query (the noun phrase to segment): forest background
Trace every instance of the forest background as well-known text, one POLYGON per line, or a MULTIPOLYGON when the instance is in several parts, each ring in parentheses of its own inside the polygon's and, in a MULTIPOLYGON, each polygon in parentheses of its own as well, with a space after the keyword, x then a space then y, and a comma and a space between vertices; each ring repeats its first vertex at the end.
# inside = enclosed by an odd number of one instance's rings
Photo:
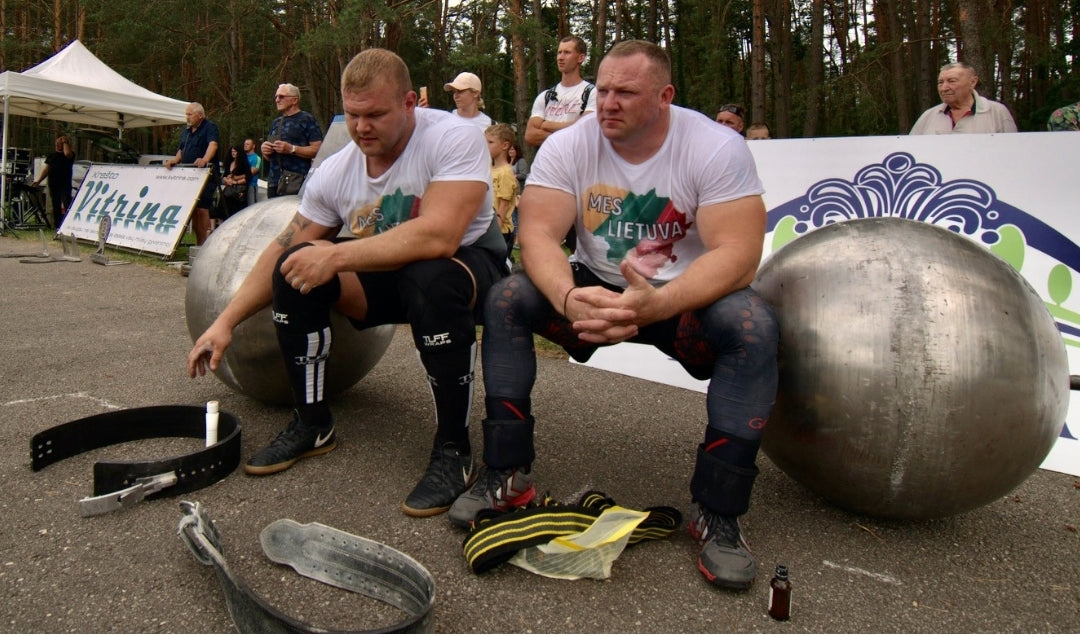
MULTIPOLYGON (((153 0, 0 0, 0 70, 25 71, 77 38, 110 67, 145 88, 173 98, 203 103, 209 118, 219 125, 224 146, 264 137, 275 112, 272 98, 277 84, 290 81, 302 89, 301 107, 315 115, 324 131, 341 108, 339 73, 354 53, 368 47, 386 47, 404 57, 416 87, 429 86, 432 107, 453 109, 452 98, 440 88, 462 70, 481 76, 486 112, 497 121, 514 123, 523 134, 534 96, 559 80, 554 53, 561 36, 581 35, 591 46, 582 74, 593 80, 601 54, 620 39, 641 38, 661 44, 672 55, 676 103, 713 116, 720 105, 732 101, 747 107, 748 121, 769 123, 775 138, 906 134, 921 111, 938 103, 936 76, 941 65, 959 59, 976 67, 980 94, 1008 105, 1021 131, 1042 131, 1052 109, 1080 101, 1080 0, 153 0)), ((45 153, 66 124, 12 117, 10 144, 45 153)), ((125 139, 146 153, 173 152, 180 131, 178 125, 126 132, 125 139)))

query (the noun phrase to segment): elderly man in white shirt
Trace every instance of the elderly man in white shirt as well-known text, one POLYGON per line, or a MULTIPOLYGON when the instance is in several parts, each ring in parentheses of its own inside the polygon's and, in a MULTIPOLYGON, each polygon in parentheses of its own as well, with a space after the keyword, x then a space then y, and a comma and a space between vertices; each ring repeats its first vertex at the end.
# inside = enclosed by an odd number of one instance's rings
POLYGON ((911 129, 910 134, 987 133, 1001 133, 1018 132, 1015 122, 1005 105, 982 97, 974 90, 978 80, 973 67, 965 63, 957 62, 945 65, 940 70, 937 87, 943 103, 924 112, 911 129))

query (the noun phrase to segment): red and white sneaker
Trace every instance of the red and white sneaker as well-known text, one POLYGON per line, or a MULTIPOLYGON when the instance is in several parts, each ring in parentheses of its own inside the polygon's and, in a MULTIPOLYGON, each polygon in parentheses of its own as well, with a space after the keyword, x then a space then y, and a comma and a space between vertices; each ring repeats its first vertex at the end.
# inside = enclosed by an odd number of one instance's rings
POLYGON ((536 497, 536 491, 529 466, 510 469, 498 469, 484 468, 480 477, 469 491, 462 494, 455 500, 448 513, 449 520, 457 526, 469 528, 479 512, 487 509, 491 509, 503 512, 526 506, 536 497))

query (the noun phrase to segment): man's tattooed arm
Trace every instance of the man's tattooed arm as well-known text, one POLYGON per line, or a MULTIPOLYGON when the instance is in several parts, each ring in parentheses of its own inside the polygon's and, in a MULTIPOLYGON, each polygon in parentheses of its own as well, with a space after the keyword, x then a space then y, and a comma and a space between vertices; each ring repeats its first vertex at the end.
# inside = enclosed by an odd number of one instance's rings
POLYGON ((295 236, 297 232, 301 231, 310 226, 313 222, 305 218, 297 213, 286 228, 281 233, 276 240, 278 244, 284 248, 291 247, 295 236))

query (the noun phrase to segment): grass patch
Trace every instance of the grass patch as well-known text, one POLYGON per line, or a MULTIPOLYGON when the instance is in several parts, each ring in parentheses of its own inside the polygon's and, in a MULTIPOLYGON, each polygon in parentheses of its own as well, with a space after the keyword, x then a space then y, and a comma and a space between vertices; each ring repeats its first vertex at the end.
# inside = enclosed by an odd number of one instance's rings
MULTIPOLYGON (((105 253, 111 260, 121 260, 148 266, 163 270, 177 270, 174 266, 169 265, 169 261, 188 261, 188 248, 194 245, 195 239, 192 233, 186 232, 171 258, 145 252, 141 253, 109 247, 105 247, 105 253)), ((3 236, 18 240, 30 249, 40 246, 39 229, 21 229, 19 230, 5 230, 3 236)), ((42 228, 51 254, 61 254, 60 241, 56 237, 55 231, 42 228)), ((86 256, 97 251, 97 243, 83 240, 79 240, 80 252, 86 256)))

